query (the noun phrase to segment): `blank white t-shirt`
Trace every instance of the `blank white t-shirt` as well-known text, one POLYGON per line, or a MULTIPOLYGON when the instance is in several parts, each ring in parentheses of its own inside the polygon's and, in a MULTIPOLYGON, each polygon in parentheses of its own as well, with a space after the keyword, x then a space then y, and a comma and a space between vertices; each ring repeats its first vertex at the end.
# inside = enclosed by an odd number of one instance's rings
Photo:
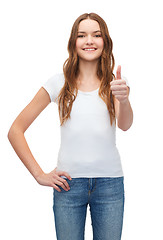
MULTIPOLYGON (((110 116, 105 103, 98 95, 98 89, 89 92, 85 92, 78 90, 78 94, 73 104, 72 109, 70 114, 71 118, 66 121, 63 126, 60 126, 61 134, 61 141, 57 161, 57 171, 61 170, 69 173, 72 178, 87 177, 87 178, 100 177, 118 177, 123 176, 123 173, 120 155, 116 145, 116 128, 115 123, 111 127, 110 120, 110 116)), ((57 103, 56 98, 64 84, 64 73, 59 73, 48 79, 42 86, 48 93, 52 102, 57 103)), ((129 86, 128 80, 124 77, 122 77, 126 82, 127 86, 129 86)))

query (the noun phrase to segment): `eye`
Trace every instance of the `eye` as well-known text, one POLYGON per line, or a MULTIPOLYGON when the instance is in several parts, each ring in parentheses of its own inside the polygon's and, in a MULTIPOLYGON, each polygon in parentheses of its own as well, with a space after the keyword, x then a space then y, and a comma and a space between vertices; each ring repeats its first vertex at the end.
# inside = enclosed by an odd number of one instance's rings
POLYGON ((76 37, 84 37, 84 35, 79 35, 76 37))
POLYGON ((94 35, 97 37, 101 37, 101 35, 94 35))

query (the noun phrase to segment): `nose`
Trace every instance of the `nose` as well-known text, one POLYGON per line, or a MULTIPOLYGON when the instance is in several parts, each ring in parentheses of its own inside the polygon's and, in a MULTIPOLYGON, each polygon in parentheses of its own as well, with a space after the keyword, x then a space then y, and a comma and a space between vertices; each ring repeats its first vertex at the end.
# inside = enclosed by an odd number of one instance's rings
POLYGON ((91 35, 88 35, 86 41, 87 44, 93 44, 93 39, 91 35))

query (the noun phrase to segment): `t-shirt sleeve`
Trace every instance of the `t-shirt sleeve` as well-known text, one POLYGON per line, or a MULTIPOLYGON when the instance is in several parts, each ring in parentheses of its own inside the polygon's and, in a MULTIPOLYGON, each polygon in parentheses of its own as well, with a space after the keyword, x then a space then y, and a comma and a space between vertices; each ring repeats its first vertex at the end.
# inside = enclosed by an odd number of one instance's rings
POLYGON ((56 74, 54 75, 47 80, 47 81, 42 84, 42 86, 48 93, 50 97, 52 103, 53 102, 57 103, 57 98, 60 91, 63 86, 64 80, 63 74, 56 74))

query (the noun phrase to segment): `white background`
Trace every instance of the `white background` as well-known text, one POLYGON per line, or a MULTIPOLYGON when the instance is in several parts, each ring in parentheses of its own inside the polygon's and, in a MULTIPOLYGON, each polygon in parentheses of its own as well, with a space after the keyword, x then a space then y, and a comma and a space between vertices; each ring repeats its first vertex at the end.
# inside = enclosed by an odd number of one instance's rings
MULTIPOLYGON (((117 146, 121 156, 125 179, 125 192, 126 196, 122 240, 163 239, 162 224, 163 207, 162 168, 163 155, 162 150, 163 119, 162 108, 162 69, 163 41, 162 26, 163 18, 161 1, 142 1, 116 0, 84 1, 25 0, 6 0, 0 2, 0 69, 1 92, 0 97, 1 111, 0 124, 1 128, 0 133, 0 190, 0 201, 1 239, 6 240, 12 239, 23 240, 45 239, 52 240, 56 239, 52 207, 53 201, 53 188, 40 186, 24 166, 12 148, 7 138, 8 131, 12 123, 25 106, 29 103, 45 81, 56 73, 62 72, 62 66, 68 56, 67 45, 73 23, 80 14, 94 12, 98 14, 106 21, 113 43, 113 50, 116 66, 121 65, 123 75, 127 77, 131 88, 129 97, 134 114, 134 121, 132 126, 126 133, 117 128, 117 146)), ((50 103, 24 134, 35 158, 45 172, 49 172, 55 168, 60 142, 60 136, 59 119, 56 104, 50 103)), ((92 239, 92 229, 89 208, 87 214, 85 234, 87 240, 92 239)))

